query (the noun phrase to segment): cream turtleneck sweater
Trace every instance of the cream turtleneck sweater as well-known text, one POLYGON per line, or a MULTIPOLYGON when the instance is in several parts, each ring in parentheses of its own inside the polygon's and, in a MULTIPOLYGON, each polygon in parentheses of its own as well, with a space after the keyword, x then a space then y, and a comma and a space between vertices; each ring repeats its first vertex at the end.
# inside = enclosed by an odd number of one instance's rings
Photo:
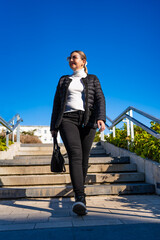
POLYGON ((81 79, 86 77, 87 75, 84 70, 84 68, 79 70, 73 72, 73 73, 70 77, 72 80, 69 86, 68 90, 68 94, 66 103, 65 112, 70 112, 80 110, 84 111, 84 87, 82 82, 81 79))

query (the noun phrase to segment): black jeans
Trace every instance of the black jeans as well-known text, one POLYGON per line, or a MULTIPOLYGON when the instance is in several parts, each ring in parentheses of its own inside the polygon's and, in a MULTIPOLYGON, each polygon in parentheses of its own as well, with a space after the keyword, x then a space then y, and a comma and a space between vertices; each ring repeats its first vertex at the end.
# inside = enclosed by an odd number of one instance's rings
POLYGON ((83 127, 83 118, 84 114, 83 111, 78 111, 74 112, 64 113, 61 125, 60 126, 60 134, 68 154, 70 174, 71 180, 75 194, 75 196, 80 196, 84 195, 84 186, 88 168, 88 162, 90 150, 95 136, 96 131, 97 130, 89 127, 83 127))

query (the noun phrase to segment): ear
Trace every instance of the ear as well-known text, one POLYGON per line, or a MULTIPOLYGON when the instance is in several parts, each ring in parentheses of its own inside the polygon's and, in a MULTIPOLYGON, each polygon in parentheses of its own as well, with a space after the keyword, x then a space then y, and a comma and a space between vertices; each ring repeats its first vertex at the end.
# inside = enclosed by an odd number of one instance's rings
POLYGON ((86 63, 86 60, 84 58, 83 61, 84 67, 86 63))

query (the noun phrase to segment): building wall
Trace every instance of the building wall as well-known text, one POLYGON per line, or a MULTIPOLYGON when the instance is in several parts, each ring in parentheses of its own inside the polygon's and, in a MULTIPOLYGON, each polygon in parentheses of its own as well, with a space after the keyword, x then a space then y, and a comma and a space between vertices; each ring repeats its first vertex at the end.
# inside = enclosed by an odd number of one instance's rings
MULTIPOLYGON (((38 136, 38 137, 42 142, 43 143, 53 143, 53 141, 50 131, 50 127, 48 126, 40 126, 34 125, 36 126, 32 125, 34 126, 20 126, 20 132, 26 131, 26 132, 35 130, 34 131, 34 135, 37 136, 38 136)), ((2 132, 3 128, 5 131, 5 127, 1 126, 0 127, 0 132, 2 132)), ((60 136, 59 133, 57 139, 59 143, 60 141, 60 136)), ((15 132, 16 134, 16 131, 15 132)))

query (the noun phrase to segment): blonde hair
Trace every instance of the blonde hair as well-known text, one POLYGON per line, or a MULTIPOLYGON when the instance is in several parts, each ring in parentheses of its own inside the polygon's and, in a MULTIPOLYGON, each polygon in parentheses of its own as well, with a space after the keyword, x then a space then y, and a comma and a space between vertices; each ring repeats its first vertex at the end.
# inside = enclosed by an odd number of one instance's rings
POLYGON ((84 65, 84 70, 86 74, 88 74, 88 70, 86 66, 87 60, 86 56, 84 52, 79 50, 74 50, 76 51, 72 51, 70 55, 75 52, 79 54, 82 60, 84 60, 85 58, 86 62, 84 65))

